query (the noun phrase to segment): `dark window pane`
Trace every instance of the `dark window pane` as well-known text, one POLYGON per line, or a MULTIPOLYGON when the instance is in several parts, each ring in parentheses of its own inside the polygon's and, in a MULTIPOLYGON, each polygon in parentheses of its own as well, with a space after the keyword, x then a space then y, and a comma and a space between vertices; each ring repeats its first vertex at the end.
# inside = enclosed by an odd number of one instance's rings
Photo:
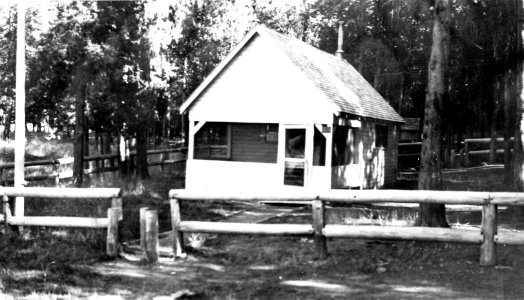
POLYGON ((349 164, 351 160, 349 138, 350 138, 349 133, 350 128, 345 126, 335 126, 333 136, 332 162, 332 166, 338 166, 345 165, 349 164))
POLYGON ((305 135, 306 129, 286 129, 286 134, 285 141, 286 149, 285 158, 305 158, 305 135))
POLYGON ((276 163, 278 154, 278 124, 260 124, 238 123, 231 123, 231 161, 253 162, 266 163, 276 163))
POLYGON ((305 167, 305 163, 303 162, 285 162, 285 166, 284 183, 285 185, 300 186, 304 186, 305 167))
POLYGON ((376 141, 375 145, 378 149, 378 147, 382 147, 386 148, 388 144, 388 127, 384 125, 376 125, 375 131, 376 133, 376 141))
POLYGON ((229 158, 229 134, 228 123, 208 122, 195 134, 194 155, 195 159, 229 158))

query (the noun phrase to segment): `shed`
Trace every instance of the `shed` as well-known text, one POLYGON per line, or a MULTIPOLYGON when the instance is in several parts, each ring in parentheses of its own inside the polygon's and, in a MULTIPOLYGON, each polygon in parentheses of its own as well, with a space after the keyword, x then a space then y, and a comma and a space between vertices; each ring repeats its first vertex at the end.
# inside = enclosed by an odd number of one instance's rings
POLYGON ((181 106, 180 111, 188 114, 188 156, 186 170, 186 189, 263 189, 296 188, 324 189, 337 188, 380 188, 394 183, 396 179, 399 131, 403 119, 359 73, 351 64, 294 38, 283 35, 260 25, 249 32, 181 106))
POLYGON ((420 118, 404 118, 405 123, 401 125, 400 137, 400 141, 403 142, 420 142, 421 140, 420 127, 420 118))

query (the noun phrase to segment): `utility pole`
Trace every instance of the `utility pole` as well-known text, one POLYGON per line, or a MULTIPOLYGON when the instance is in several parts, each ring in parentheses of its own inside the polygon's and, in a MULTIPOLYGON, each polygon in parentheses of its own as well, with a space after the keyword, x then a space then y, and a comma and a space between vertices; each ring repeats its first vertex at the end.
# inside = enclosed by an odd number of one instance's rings
MULTIPOLYGON (((25 184, 24 172, 25 150, 25 68, 25 22, 26 0, 19 0, 17 6, 17 39, 16 62, 16 100, 15 131, 15 158, 14 187, 23 187, 25 184)), ((15 216, 20 217, 24 215, 24 197, 17 197, 15 205, 15 216)))

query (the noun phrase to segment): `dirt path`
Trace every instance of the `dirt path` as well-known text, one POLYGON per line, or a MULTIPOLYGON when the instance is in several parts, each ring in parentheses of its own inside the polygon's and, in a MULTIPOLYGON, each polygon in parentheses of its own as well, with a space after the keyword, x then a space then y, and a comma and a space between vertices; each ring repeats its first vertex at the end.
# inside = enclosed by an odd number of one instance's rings
MULTIPOLYGON (((157 265, 150 266, 141 264, 139 255, 123 254, 122 259, 78 268, 96 277, 105 278, 99 290, 112 295, 116 293, 123 298, 160 299, 173 299, 179 293, 191 293, 195 299, 405 299, 524 299, 524 261, 524 248, 499 246, 497 267, 483 268, 478 265, 479 246, 441 243, 385 242, 337 239, 328 241, 329 256, 327 260, 318 261, 313 258, 313 241, 307 238, 217 235, 203 235, 201 243, 189 249, 187 259, 175 260, 169 257, 162 257, 157 265)), ((294 220, 307 214, 306 208, 269 206, 261 205, 228 216, 226 220, 232 222, 252 222, 294 220)), ((163 250, 170 254, 170 241, 168 237, 162 239, 163 250)))
POLYGON ((192 251, 185 260, 175 260, 163 257, 155 266, 146 266, 128 257, 113 261, 80 268, 102 283, 97 289, 101 293, 121 296, 125 298, 153 299, 160 296, 169 296, 186 289, 195 294, 197 299, 406 299, 522 299, 524 295, 522 284, 524 277, 522 266, 508 264, 509 261, 502 261, 497 268, 480 268, 477 262, 478 247, 457 245, 413 243, 372 243, 364 241, 335 240, 329 242, 330 256, 326 261, 312 260, 312 241, 297 238, 243 237, 220 236, 198 251, 192 251))
MULTIPOLYGON (((304 207, 294 205, 290 206, 268 205, 258 203, 248 204, 248 207, 241 210, 233 211, 222 211, 221 214, 225 215, 221 221, 226 222, 239 223, 239 227, 243 223, 260 223, 276 217, 282 217, 302 209, 304 207)), ((207 240, 216 238, 217 235, 203 234, 198 233, 194 234, 185 234, 185 239, 186 245, 199 249, 205 242, 207 240)), ((170 257, 172 254, 172 242, 171 231, 170 231, 160 233, 160 238, 159 242, 161 255, 165 257, 170 257)), ((130 254, 135 254, 139 252, 139 240, 135 240, 125 243, 124 249, 130 254)), ((247 204, 242 205, 247 206, 247 204)))

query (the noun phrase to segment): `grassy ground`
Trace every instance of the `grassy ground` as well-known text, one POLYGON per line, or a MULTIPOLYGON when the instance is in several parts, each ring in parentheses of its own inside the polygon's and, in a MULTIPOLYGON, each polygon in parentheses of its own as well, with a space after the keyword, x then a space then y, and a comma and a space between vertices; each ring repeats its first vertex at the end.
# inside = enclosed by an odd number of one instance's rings
MULTIPOLYGON (((524 251, 522 247, 498 246, 497 267, 483 268, 478 265, 479 246, 443 243, 393 242, 336 239, 328 241, 329 257, 325 260, 316 260, 313 255, 313 240, 306 238, 215 235, 202 235, 199 243, 191 243, 186 260, 163 259, 156 265, 144 265, 138 256, 126 252, 117 260, 108 260, 105 254, 104 232, 91 230, 66 230, 26 229, 22 235, 6 234, 2 229, 0 241, 0 299, 58 299, 95 298, 118 299, 173 299, 181 295, 197 299, 379 299, 524 299, 524 251)), ((127 241, 138 237, 138 209, 144 205, 159 209, 162 230, 169 229, 168 189, 183 187, 183 165, 173 165, 163 172, 157 167, 151 169, 152 179, 143 181, 123 180, 109 174, 91 178, 88 186, 115 186, 125 188, 123 235, 127 241)), ((411 208, 394 209, 386 207, 357 207, 329 214, 332 222, 406 225, 416 219, 416 210, 411 208)), ((505 190, 500 169, 480 169, 472 171, 445 174, 444 189, 459 190, 505 190)), ((27 214, 103 216, 109 203, 100 206, 92 202, 45 202, 35 199, 27 199, 27 214)), ((196 202, 190 206, 186 204, 182 207, 184 219, 213 220, 253 207, 242 203, 216 203, 212 205, 196 202)), ((477 208, 448 209, 448 220, 455 226, 479 226, 480 214, 477 208)), ((309 208, 299 208, 292 213, 269 219, 271 223, 289 222, 310 223, 309 208)), ((523 217, 515 212, 503 209, 498 221, 507 229, 522 228, 523 217)), ((343 209, 337 206, 333 211, 343 209)))
MULTIPOLYGON (((26 132, 26 140, 27 138, 25 158, 28 161, 57 158, 68 157, 73 156, 73 144, 71 140, 65 140, 49 139, 48 134, 38 133, 34 133, 26 132)), ((4 162, 10 162, 14 161, 14 140, 6 141, 0 140, 0 160, 4 162)))

